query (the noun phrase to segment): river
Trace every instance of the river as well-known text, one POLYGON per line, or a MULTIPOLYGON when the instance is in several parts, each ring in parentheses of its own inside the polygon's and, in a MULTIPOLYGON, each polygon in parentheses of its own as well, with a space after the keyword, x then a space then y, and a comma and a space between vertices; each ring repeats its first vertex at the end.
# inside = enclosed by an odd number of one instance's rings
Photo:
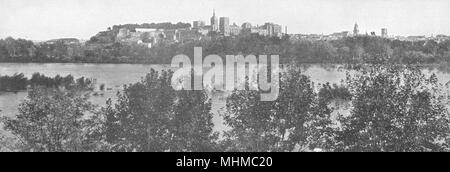
MULTIPOLYGON (((65 76, 70 74, 76 78, 80 77, 84 77, 96 79, 97 89, 100 84, 104 84, 108 90, 103 92, 101 96, 92 96, 90 101, 101 106, 105 105, 106 100, 110 98, 115 100, 117 92, 122 90, 123 85, 137 82, 149 72, 151 68, 158 71, 170 69, 170 65, 157 65, 135 64, 76 64, 54 63, 47 63, 43 64, 37 63, 0 63, 0 75, 12 75, 16 73, 24 73, 26 77, 30 78, 32 74, 38 72, 47 76, 53 77, 57 75, 65 76)), ((311 78, 316 85, 327 82, 334 83, 339 83, 346 78, 346 72, 354 72, 352 71, 343 70, 336 66, 330 65, 313 64, 302 67, 303 73, 311 78)), ((19 105, 27 96, 27 92, 9 93, 2 92, 0 95, 0 105, 1 115, 10 116, 17 114, 19 105)), ((215 129, 219 131, 224 129, 223 120, 219 115, 225 105, 224 99, 213 98, 213 112, 215 115, 213 120, 215 124, 215 129)), ((436 73, 440 82, 445 83, 449 82, 450 78, 450 73, 433 69, 424 69, 426 73, 436 73)))

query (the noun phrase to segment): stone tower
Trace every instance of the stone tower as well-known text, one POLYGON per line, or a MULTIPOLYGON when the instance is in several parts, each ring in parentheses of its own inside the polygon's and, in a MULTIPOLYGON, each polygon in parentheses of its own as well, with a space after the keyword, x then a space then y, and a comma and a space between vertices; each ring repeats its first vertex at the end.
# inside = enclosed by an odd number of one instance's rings
POLYGON ((356 35, 354 36, 359 35, 359 27, 357 23, 356 23, 354 27, 353 34, 356 35))
POLYGON ((219 30, 219 26, 218 19, 215 13, 215 10, 213 10, 213 16, 211 18, 211 31, 213 31, 217 32, 219 30))

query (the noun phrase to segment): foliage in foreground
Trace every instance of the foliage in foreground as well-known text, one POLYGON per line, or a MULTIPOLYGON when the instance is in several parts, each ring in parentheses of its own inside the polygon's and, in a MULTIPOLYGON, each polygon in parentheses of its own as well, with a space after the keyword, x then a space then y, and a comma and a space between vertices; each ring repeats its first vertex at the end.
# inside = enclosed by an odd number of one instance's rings
POLYGON ((7 117, 3 118, 4 129, 11 132, 16 138, 16 142, 23 148, 19 151, 46 152, 68 152, 91 151, 95 151, 90 142, 88 130, 90 126, 87 125, 92 118, 88 117, 96 112, 94 112, 95 107, 88 101, 88 97, 74 92, 64 92, 52 89, 33 89, 29 94, 26 100, 19 106, 19 114, 15 117, 11 118, 7 117))
POLYGON ((234 91, 232 95, 227 99, 227 111, 224 116, 227 125, 231 127, 231 130, 225 133, 226 140, 224 142, 227 151, 265 152, 268 151, 293 151, 308 146, 307 140, 312 128, 311 121, 321 118, 328 118, 330 114, 330 110, 326 103, 317 99, 317 95, 314 91, 312 82, 298 71, 293 70, 282 74, 280 80, 280 94, 277 100, 272 102, 264 102, 260 101, 260 91, 234 91))
POLYGON ((350 116, 339 119, 342 124, 342 128, 336 131, 336 142, 334 146, 336 151, 379 151, 388 152, 392 151, 401 152, 432 151, 444 151, 449 148, 448 142, 450 137, 450 118, 448 110, 445 106, 447 101, 438 82, 436 75, 428 77, 423 74, 419 69, 407 67, 403 68, 380 66, 375 66, 364 71, 359 75, 349 78, 347 83, 354 97, 352 102, 353 108, 350 116))
POLYGON ((12 133, 14 137, 0 138, 1 151, 125 151, 178 152, 231 151, 264 152, 306 151, 319 148, 326 151, 390 152, 449 151, 450 135, 450 118, 446 104, 447 100, 435 75, 427 77, 418 69, 410 67, 398 67, 386 65, 376 65, 369 68, 362 68, 356 75, 348 76, 344 86, 332 86, 326 84, 317 92, 309 78, 294 70, 281 74, 279 100, 272 102, 260 102, 260 92, 252 91, 235 91, 227 98, 226 111, 223 116, 230 130, 223 133, 223 138, 219 141, 218 134, 213 131, 211 100, 204 91, 174 91, 170 85, 172 73, 164 71, 160 73, 153 70, 142 81, 125 87, 125 92, 118 94, 118 102, 107 101, 107 106, 99 110, 90 104, 86 97, 75 92, 64 92, 45 89, 32 91, 19 108, 19 114, 14 118, 2 118, 6 130, 12 133), (351 105, 349 114, 333 116, 335 108, 331 105, 334 99, 348 100, 351 105))
POLYGON ((184 152, 199 151, 203 152, 216 150, 215 142, 217 138, 217 134, 213 132, 213 128, 211 108, 211 103, 205 91, 175 91, 170 84, 171 82, 172 72, 161 71, 161 74, 153 70, 140 82, 126 87, 123 94, 119 94, 119 98, 118 102, 114 108, 109 105, 107 109, 106 119, 106 134, 108 143, 113 145, 112 151, 148 151, 155 152, 180 151, 184 152))

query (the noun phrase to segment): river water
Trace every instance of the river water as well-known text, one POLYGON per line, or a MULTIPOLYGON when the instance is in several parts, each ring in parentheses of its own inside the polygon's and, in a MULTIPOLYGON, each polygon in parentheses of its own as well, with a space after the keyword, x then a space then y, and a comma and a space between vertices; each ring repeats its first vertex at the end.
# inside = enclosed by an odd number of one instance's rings
MULTIPOLYGON (((65 76, 70 74, 76 78, 80 77, 84 77, 96 79, 97 89, 100 84, 104 84, 108 90, 103 92, 101 96, 92 96, 91 99, 92 102, 101 106, 105 105, 106 100, 110 98, 115 100, 117 92, 122 90, 123 85, 137 82, 149 72, 152 67, 156 71, 171 69, 169 65, 157 65, 135 64, 73 64, 51 63, 42 64, 34 63, 0 63, 0 75, 12 75, 16 73, 24 73, 26 77, 30 78, 32 74, 38 72, 47 76, 53 77, 57 75, 65 76)), ((339 83, 346 78, 346 73, 351 71, 343 70, 336 66, 330 65, 313 64, 302 67, 303 73, 311 78, 316 85, 327 82, 332 83, 339 83)), ((1 115, 10 116, 14 116, 18 111, 18 105, 27 97, 27 92, 9 93, 2 92, 0 95, 0 105, 1 115)), ((222 119, 219 115, 225 105, 225 100, 213 97, 213 113, 216 114, 213 120, 214 121, 216 130, 223 130, 225 127, 222 119)), ((423 69, 428 73, 436 73, 440 82, 445 83, 450 82, 450 73, 433 69, 423 69)))

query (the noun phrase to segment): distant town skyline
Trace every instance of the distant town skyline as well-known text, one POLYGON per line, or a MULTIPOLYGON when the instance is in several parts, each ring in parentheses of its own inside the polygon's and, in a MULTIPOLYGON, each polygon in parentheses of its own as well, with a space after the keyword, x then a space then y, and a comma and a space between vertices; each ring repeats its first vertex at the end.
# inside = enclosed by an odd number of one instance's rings
POLYGON ((60 38, 72 38, 87 39, 110 26, 131 23, 140 23, 178 22, 191 23, 200 20, 209 25, 214 8, 218 17, 228 17, 230 25, 236 22, 239 26, 248 21, 253 25, 261 25, 267 22, 273 22, 288 27, 289 34, 328 34, 344 31, 353 31, 354 24, 358 23, 360 33, 368 33, 375 32, 380 36, 382 28, 387 28, 390 35, 400 35, 404 36, 423 35, 427 36, 441 34, 450 35, 450 13, 448 9, 450 1, 446 0, 372 0, 368 1, 352 0, 285 0, 281 1, 267 0, 167 0, 161 1, 151 0, 34 0, 1 0, 0 5, 0 38, 11 36, 15 38, 23 38, 33 40, 46 40, 60 38))

